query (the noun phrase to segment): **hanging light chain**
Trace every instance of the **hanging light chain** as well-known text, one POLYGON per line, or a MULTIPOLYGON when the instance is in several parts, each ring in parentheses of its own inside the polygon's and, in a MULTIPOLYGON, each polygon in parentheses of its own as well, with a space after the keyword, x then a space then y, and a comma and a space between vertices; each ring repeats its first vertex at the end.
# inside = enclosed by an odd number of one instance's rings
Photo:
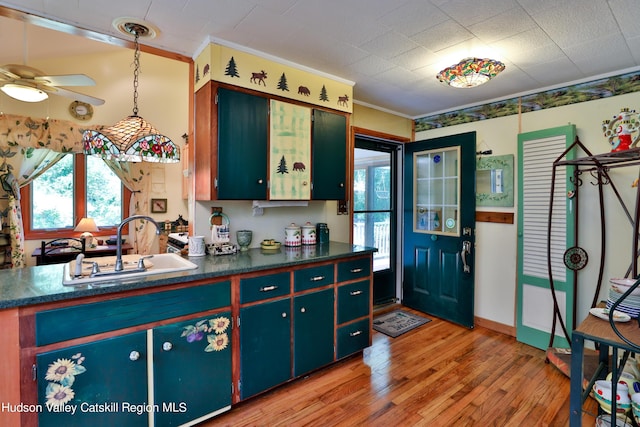
POLYGON ((136 116, 138 115, 138 107, 137 103, 138 99, 138 82, 140 63, 140 56, 139 41, 138 43, 139 37, 139 32, 134 30, 135 40, 134 67, 134 80, 133 84, 134 94, 134 102, 133 115, 136 116))

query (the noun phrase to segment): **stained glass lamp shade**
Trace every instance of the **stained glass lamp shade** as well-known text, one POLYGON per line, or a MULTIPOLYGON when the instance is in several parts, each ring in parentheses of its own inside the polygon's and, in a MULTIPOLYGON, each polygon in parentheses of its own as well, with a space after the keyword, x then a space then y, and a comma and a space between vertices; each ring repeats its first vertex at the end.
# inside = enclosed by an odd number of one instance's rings
POLYGON ((149 123, 137 115, 133 115, 122 120, 112 126, 101 131, 90 130, 84 132, 83 137, 84 153, 94 155, 107 159, 112 159, 120 161, 137 162, 144 161, 166 163, 179 162, 179 148, 167 137, 161 134, 149 123))
POLYGON ((469 88, 478 86, 487 82, 495 77, 505 69, 505 65, 501 62, 496 60, 485 58, 466 58, 460 62, 444 69, 435 76, 439 81, 444 82, 453 87, 460 88, 469 88))
POLYGON ((138 162, 143 161, 165 163, 174 163, 179 162, 180 158, 179 148, 167 137, 161 134, 149 123, 139 116, 137 103, 138 93, 138 78, 140 66, 140 52, 138 40, 140 36, 149 34, 149 28, 137 23, 126 23, 122 26, 127 32, 135 36, 134 73, 134 102, 133 115, 129 116, 112 126, 100 131, 94 130, 88 130, 83 133, 83 147, 85 154, 98 156, 104 159, 131 162, 138 162))

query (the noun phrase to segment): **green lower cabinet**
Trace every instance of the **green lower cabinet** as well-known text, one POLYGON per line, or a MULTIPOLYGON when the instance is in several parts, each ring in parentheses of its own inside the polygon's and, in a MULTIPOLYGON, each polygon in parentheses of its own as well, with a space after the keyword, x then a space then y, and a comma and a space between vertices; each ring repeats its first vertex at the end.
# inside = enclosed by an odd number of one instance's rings
POLYGON ((43 408, 39 415, 39 426, 71 427, 75 426, 84 427, 139 426, 147 424, 148 414, 146 404, 148 400, 147 375, 146 331, 135 333, 40 354, 36 356, 38 391, 38 402, 43 408))
POLYGON ((153 329, 153 377, 154 403, 159 410, 154 413, 156 426, 176 426, 209 415, 213 416, 222 410, 230 407, 232 398, 231 335, 231 312, 226 312, 153 329))
POLYGON ((334 358, 334 290, 332 288, 321 291, 294 297, 294 376, 299 376, 332 362, 334 358))
POLYGON ((240 310, 240 393, 241 399, 245 399, 270 388, 285 382, 291 378, 291 313, 290 298, 283 299, 242 308, 240 310))

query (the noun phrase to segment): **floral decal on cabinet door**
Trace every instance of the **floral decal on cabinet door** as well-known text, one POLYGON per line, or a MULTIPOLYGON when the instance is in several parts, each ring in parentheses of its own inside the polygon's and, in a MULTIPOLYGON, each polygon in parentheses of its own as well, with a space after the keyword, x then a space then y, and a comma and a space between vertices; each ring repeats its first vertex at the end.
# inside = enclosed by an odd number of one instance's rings
POLYGON ((180 337, 186 337, 187 342, 190 343, 201 341, 206 336, 208 344, 204 351, 206 352, 221 351, 227 348, 229 343, 229 339, 226 331, 231 321, 226 317, 221 316, 213 319, 204 319, 199 321, 194 325, 185 326, 183 331, 180 337))
POLYGON ((75 397, 75 393, 71 387, 75 381, 75 377, 80 374, 86 372, 86 368, 82 364, 85 359, 81 353, 77 353, 69 359, 63 358, 57 360, 50 364, 45 375, 45 380, 50 381, 47 385, 45 393, 47 407, 55 407, 64 405, 70 401, 75 397))

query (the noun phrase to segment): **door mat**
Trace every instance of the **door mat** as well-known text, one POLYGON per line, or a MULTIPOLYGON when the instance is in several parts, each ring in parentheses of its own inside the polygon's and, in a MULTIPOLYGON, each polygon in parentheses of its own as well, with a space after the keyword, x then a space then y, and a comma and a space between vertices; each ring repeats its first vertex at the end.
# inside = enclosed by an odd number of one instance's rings
POLYGON ((394 311, 374 317, 373 322, 373 329, 394 338, 431 321, 430 319, 409 313, 402 310, 394 310, 394 311))

